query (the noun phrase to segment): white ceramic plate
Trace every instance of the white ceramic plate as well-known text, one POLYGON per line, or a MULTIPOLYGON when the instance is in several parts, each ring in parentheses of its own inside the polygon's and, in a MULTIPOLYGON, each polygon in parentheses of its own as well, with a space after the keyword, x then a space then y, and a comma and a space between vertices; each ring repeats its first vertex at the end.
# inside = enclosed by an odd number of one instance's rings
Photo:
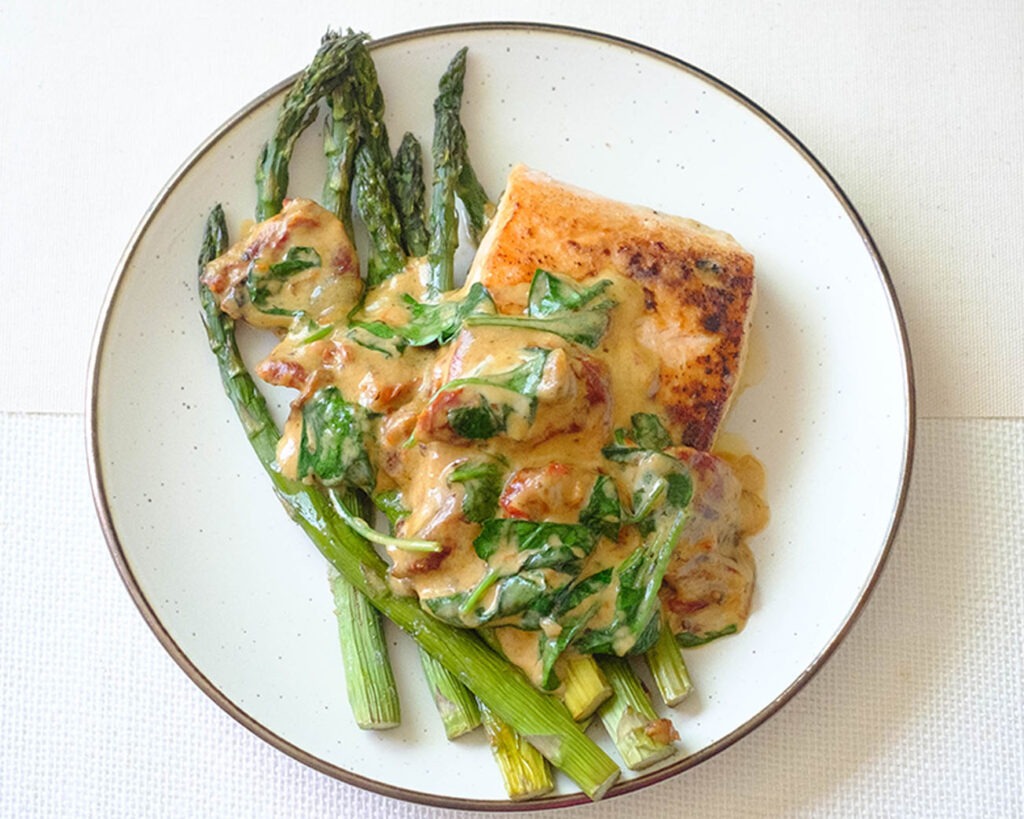
MULTIPOLYGON (((687 64, 634 44, 586 32, 530 25, 471 25, 410 33, 380 41, 374 48, 393 138, 410 129, 429 142, 436 80, 458 46, 471 49, 463 114, 475 163, 486 188, 496 197, 509 166, 521 161, 600 194, 692 217, 730 232, 756 256, 759 287, 750 380, 726 423, 766 465, 773 522, 753 543, 759 565, 753 615, 744 633, 687 653, 698 692, 675 711, 682 752, 661 769, 627 777, 612 793, 632 791, 695 765, 743 736, 772 714, 817 670, 851 625, 882 568, 902 508, 913 444, 913 391, 906 337, 888 276, 858 216, 823 168, 774 120, 736 92, 687 64)), ((283 84, 246 107, 198 149, 155 201, 120 263, 98 331, 92 365, 89 427, 94 495, 115 561, 143 615, 174 659, 225 710, 272 744, 321 771, 382 793, 431 804, 478 809, 561 806, 586 801, 563 777, 555 795, 525 806, 507 802, 480 735, 448 744, 436 719, 409 639, 392 635, 405 721, 395 732, 361 733, 350 719, 324 562, 279 508, 224 395, 200 323, 195 292, 195 260, 203 222, 213 202, 224 202, 233 230, 254 210, 253 168, 287 85, 283 84)), ((299 142, 292 170, 292 194, 317 196, 323 173, 318 126, 299 142)))

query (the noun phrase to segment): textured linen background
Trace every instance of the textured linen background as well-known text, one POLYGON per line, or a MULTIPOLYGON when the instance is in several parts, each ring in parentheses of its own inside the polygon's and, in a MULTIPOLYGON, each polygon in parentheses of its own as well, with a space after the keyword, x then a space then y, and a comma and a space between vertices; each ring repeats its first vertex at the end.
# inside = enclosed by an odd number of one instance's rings
POLYGON ((907 318, 915 357, 920 417, 915 474, 904 521, 885 572, 865 612, 832 659, 793 701, 752 735, 696 770, 635 795, 569 811, 569 816, 1024 816, 1024 541, 1020 500, 1024 494, 1024 305, 1018 267, 1024 246, 1024 6, 1014 0, 975 3, 848 0, 836 3, 654 2, 468 2, 340 4, 178 3, 35 4, 26 1, 0 4, 0 221, 5 226, 0 391, 0 539, 4 553, 0 605, 0 816, 375 816, 399 818, 467 816, 384 799, 321 776, 262 743, 213 705, 166 656, 130 601, 106 551, 89 495, 82 416, 88 342, 117 258, 154 195, 197 144, 232 112, 297 68, 327 25, 350 25, 380 36, 422 26, 479 19, 558 22, 617 34, 681 57, 729 83, 771 112, 821 159, 860 211, 890 269, 907 318))

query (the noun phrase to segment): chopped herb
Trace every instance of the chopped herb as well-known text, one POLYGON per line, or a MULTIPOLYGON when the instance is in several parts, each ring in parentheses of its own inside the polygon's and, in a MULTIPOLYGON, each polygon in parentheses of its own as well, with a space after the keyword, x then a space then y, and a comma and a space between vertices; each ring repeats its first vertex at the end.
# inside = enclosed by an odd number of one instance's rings
POLYGON ((624 462, 631 460, 640 452, 649 451, 659 452, 671 446, 672 442, 671 437, 659 417, 650 413, 636 413, 631 416, 631 429, 617 428, 613 434, 613 443, 605 447, 602 452, 610 460, 624 462))
POLYGON ((407 296, 405 300, 411 315, 411 322, 405 327, 400 329, 400 333, 410 346, 425 346, 436 342, 441 345, 449 343, 459 332, 467 316, 494 312, 493 300, 484 286, 475 282, 468 290, 465 298, 460 301, 452 300, 445 300, 434 303, 420 303, 407 296))
POLYGON ((474 541, 474 548, 481 559, 488 560, 501 548, 513 548, 520 553, 529 552, 530 556, 520 565, 524 568, 553 568, 561 564, 581 559, 592 551, 595 541, 588 529, 579 525, 509 519, 493 519, 485 523, 481 533, 474 541))
POLYGON ((561 629, 557 635, 548 636, 544 631, 540 631, 538 651, 541 664, 541 683, 543 688, 550 690, 557 688, 559 681, 554 671, 555 662, 569 646, 576 642, 596 613, 601 601, 596 596, 613 581, 613 568, 608 568, 579 580, 557 595, 547 616, 560 625, 561 629), (587 600, 591 600, 591 604, 579 610, 587 600))
POLYGON ((569 311, 577 311, 586 308, 611 285, 611 280, 602 279, 587 288, 568 278, 559 276, 538 268, 533 277, 528 298, 528 315, 539 318, 559 315, 569 311))
POLYGON ((448 411, 448 422, 452 430, 458 435, 464 438, 474 440, 487 439, 505 431, 511 407, 507 404, 494 405, 479 395, 479 403, 475 405, 468 405, 455 407, 448 411))
POLYGON ((305 345, 322 339, 330 335, 334 329, 334 325, 324 325, 319 327, 308 335, 301 339, 300 344, 305 345))
POLYGON ((322 262, 319 254, 313 247, 298 246, 289 248, 282 261, 268 266, 271 277, 278 279, 285 279, 303 270, 322 266, 322 262))
POLYGON ((397 537, 379 532, 346 505, 336 492, 331 492, 331 499, 337 512, 347 525, 358 534, 373 543, 412 552, 439 552, 442 548, 438 542, 430 540, 397 537))

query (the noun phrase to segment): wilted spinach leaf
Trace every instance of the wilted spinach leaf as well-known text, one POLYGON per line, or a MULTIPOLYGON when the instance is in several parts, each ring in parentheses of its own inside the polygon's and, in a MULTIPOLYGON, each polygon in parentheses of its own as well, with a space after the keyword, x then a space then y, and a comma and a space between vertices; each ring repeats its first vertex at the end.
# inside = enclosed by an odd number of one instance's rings
POLYGON ((336 387, 329 386, 319 390, 302 405, 302 423, 298 461, 298 473, 301 478, 312 477, 329 487, 345 485, 370 491, 374 487, 375 471, 367 450, 370 434, 370 415, 363 407, 347 402, 336 387))
POLYGON ((632 437, 638 447, 643 449, 660 451, 670 446, 672 442, 669 434, 657 415, 648 413, 637 413, 631 416, 632 430, 632 437))
POLYGON ((538 269, 532 278, 526 315, 475 314, 465 317, 466 326, 499 326, 537 330, 548 332, 590 348, 595 348, 608 328, 610 310, 617 304, 612 299, 597 300, 611 284, 611 280, 602 280, 589 287, 584 287, 569 279, 538 269))
POLYGON ((467 461, 453 469, 448 478, 449 482, 463 484, 464 490, 462 509, 464 517, 469 521, 481 523, 494 517, 502 489, 504 469, 502 465, 496 461, 467 461))
POLYGON ((469 439, 487 439, 507 430, 509 420, 514 414, 524 418, 527 423, 532 423, 536 412, 537 396, 549 350, 540 348, 529 348, 523 351, 522 363, 506 371, 490 374, 481 374, 455 379, 443 386, 437 393, 459 391, 461 400, 447 410, 447 423, 456 434, 469 439))
POLYGON ((399 355, 408 347, 421 347, 436 343, 440 345, 448 344, 458 335, 466 318, 472 314, 485 314, 495 312, 493 302, 487 290, 479 283, 473 283, 463 300, 446 299, 436 302, 419 302, 406 293, 401 297, 411 316, 405 325, 391 325, 379 320, 370 321, 362 320, 356 315, 350 321, 349 338, 363 346, 380 351, 390 356, 399 355))
POLYGON ((249 267, 246 280, 246 285, 250 302, 263 313, 275 315, 298 315, 304 311, 285 308, 274 303, 274 299, 279 295, 286 281, 300 271, 321 266, 321 257, 315 249, 310 247, 290 247, 281 261, 270 265, 263 269, 254 261, 249 267))
POLYGON ((579 517, 580 523, 584 525, 594 533, 606 537, 611 540, 617 540, 622 521, 622 510, 615 481, 609 475, 599 475, 592 489, 588 500, 579 517))

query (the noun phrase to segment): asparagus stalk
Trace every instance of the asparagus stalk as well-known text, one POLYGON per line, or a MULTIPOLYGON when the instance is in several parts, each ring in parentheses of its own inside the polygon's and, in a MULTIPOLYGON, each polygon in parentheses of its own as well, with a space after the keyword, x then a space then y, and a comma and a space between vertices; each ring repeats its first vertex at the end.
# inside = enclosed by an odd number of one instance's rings
POLYGON ((413 257, 421 257, 427 254, 429 237, 424 216, 425 187, 423 179, 422 151, 419 141, 410 133, 406 133, 396 154, 392 174, 392 185, 398 209, 402 232, 403 242, 409 255, 413 257))
POLYGON ((495 211, 495 206, 490 200, 478 178, 470 160, 468 149, 468 141, 461 119, 462 96, 464 85, 465 63, 466 49, 462 49, 455 57, 449 70, 452 76, 452 85, 457 91, 457 98, 453 95, 451 102, 454 106, 455 121, 450 125, 449 132, 450 143, 456 156, 458 170, 455 182, 455 190, 465 209, 468 231, 474 243, 479 243, 495 211))
MULTIPOLYGON (((480 725, 483 711, 488 739, 508 794, 514 801, 546 794, 554 787, 547 763, 537 750, 527 743, 511 728, 483 705, 478 706, 476 699, 456 677, 421 647, 419 653, 424 672, 447 736, 451 740, 471 731, 480 725)), ((405 133, 392 166, 391 187, 397 208, 402 234, 402 243, 410 257, 421 257, 427 255, 429 238, 424 218, 425 187, 423 182, 422 151, 418 140, 410 133, 405 133)))
MULTIPOLYGON (((356 69, 354 81, 335 92, 335 122, 339 122, 338 111, 356 112, 347 118, 353 125, 345 130, 346 137, 355 130, 361 140, 354 171, 359 211, 369 230, 373 246, 369 266, 368 280, 371 285, 378 283, 404 265, 404 253, 414 256, 426 255, 427 236, 423 212, 424 193, 422 155, 419 143, 412 134, 406 133, 393 163, 390 156, 386 128, 383 120, 384 102, 372 61, 365 50, 360 48, 355 60, 356 69)), ((454 739, 480 725, 480 715, 476 699, 456 677, 420 647, 421 664, 448 738, 454 739)), ((355 521, 346 516, 346 522, 351 528, 355 521)), ((356 526, 356 531, 366 537, 367 533, 356 526)))
POLYGON ((645 654, 646 661, 664 702, 669 706, 677 706, 692 690, 693 686, 680 648, 674 635, 663 621, 657 643, 645 654))
POLYGON ((349 32, 344 35, 328 31, 312 61, 287 93, 277 123, 274 135, 264 146, 259 157, 256 174, 257 198, 256 220, 261 222, 279 212, 288 187, 288 167, 296 140, 315 116, 318 103, 350 68, 352 53, 366 38, 366 34, 349 32))
POLYGON ((477 728, 481 723, 481 715, 476 699, 462 683, 446 668, 421 648, 419 654, 425 677, 432 694, 448 739, 453 740, 477 728))
POLYGON ((334 600, 348 696, 356 723, 363 729, 376 730, 391 728, 400 724, 400 705, 379 614, 359 591, 355 589, 330 566, 329 575, 334 600))
POLYGON ((565 686, 563 700, 575 720, 582 721, 591 716, 612 694, 612 689, 595 659, 589 655, 574 655, 565 657, 563 680, 565 686))
POLYGON ((435 125, 432 149, 433 173, 432 203, 430 214, 430 232, 427 257, 430 271, 429 288, 436 295, 454 287, 454 257, 458 242, 458 218, 455 208, 457 183, 463 166, 465 135, 459 118, 464 82, 467 49, 463 48, 456 53, 439 82, 439 93, 434 103, 435 125))
MULTIPOLYGON (((485 646, 472 633, 443 624, 422 610, 412 598, 395 596, 386 580, 386 564, 367 542, 345 526, 328 500, 317 488, 286 477, 276 465, 276 446, 279 434, 265 402, 241 358, 235 338, 233 320, 220 312, 210 290, 200 283, 200 300, 210 346, 218 362, 224 388, 260 461, 271 480, 280 503, 342 577, 363 594, 380 611, 410 635, 500 717, 572 779, 591 799, 599 799, 621 774, 615 763, 581 731, 562 704, 538 691, 516 669, 485 646)), ((217 205, 208 219, 200 255, 200 270, 227 247, 223 210, 217 205)))
MULTIPOLYGON (((329 573, 341 647, 348 699, 359 728, 379 730, 397 726, 401 720, 399 700, 379 612, 332 567, 329 573)), ((359 125, 354 79, 350 71, 342 77, 330 96, 324 148, 328 166, 323 195, 324 206, 334 212, 342 222, 350 239, 354 237, 352 219, 351 192, 354 157, 358 145, 359 125)), ((367 499, 351 493, 336 492, 331 495, 337 507, 356 519, 370 506, 367 499)))
POLYGON ((459 173, 459 179, 457 186, 459 197, 466 210, 466 220, 469 224, 469 233, 474 243, 479 244, 488 225, 491 217, 495 215, 495 206, 489 199, 469 161, 468 153, 464 148, 462 169, 459 173))
POLYGON ((369 234, 371 245, 367 260, 367 286, 375 286, 403 269, 406 257, 401 246, 401 234, 396 212, 391 201, 387 175, 380 167, 374 164, 372 156, 367 152, 359 150, 355 159, 356 206, 369 234))
POLYGON ((353 74, 355 82, 356 100, 360 113, 360 137, 363 148, 373 156, 374 163, 381 169, 386 179, 390 176, 392 161, 389 139, 384 119, 385 105, 383 93, 372 57, 365 44, 361 44, 354 49, 352 60, 353 74))
POLYGON ((627 767, 633 770, 643 769, 675 753, 674 739, 679 739, 670 721, 658 717, 641 683, 633 671, 627 659, 611 656, 602 657, 601 666, 613 690, 613 695, 600 708, 598 713, 607 732, 613 741, 627 767))
MULTIPOLYGON (((379 612, 329 564, 329 576, 335 607, 348 699, 359 728, 377 730, 395 727, 400 724, 400 707, 398 694, 379 612)), ((368 506, 368 499, 351 494, 334 493, 334 503, 354 514, 368 506)))
POLYGON ((493 756, 498 766, 508 795, 514 801, 536 798, 550 792, 554 786, 549 767, 543 756, 485 705, 481 702, 479 710, 493 756))
POLYGON ((465 208, 470 236, 478 245, 495 211, 495 206, 490 200, 477 177, 468 155, 468 141, 462 128, 462 164, 457 183, 457 193, 465 208))
POLYGON ((354 160, 359 138, 359 121, 355 98, 354 79, 347 75, 333 91, 330 98, 330 112, 325 123, 325 139, 324 150, 328 163, 328 169, 323 192, 323 206, 337 215, 344 225, 348 237, 353 238, 352 207, 352 180, 354 160))
POLYGON ((402 243, 402 229, 391 187, 392 160, 388 135, 384 119, 384 100, 372 58, 367 48, 361 44, 353 53, 353 69, 355 97, 354 103, 359 110, 359 146, 355 154, 354 183, 357 209, 370 237, 370 250, 367 260, 367 286, 376 285, 403 269, 406 261, 405 249, 402 243))

